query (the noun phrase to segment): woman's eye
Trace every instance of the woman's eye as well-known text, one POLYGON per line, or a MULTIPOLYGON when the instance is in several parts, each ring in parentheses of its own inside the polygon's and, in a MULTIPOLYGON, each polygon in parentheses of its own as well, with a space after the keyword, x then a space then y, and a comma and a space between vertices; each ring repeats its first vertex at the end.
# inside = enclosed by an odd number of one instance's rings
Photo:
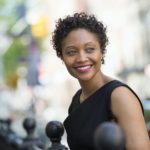
POLYGON ((76 54, 76 51, 75 50, 71 50, 66 52, 67 55, 72 56, 76 54))
POLYGON ((92 47, 88 47, 90 48, 86 48, 86 51, 90 53, 93 52, 94 48, 92 47))

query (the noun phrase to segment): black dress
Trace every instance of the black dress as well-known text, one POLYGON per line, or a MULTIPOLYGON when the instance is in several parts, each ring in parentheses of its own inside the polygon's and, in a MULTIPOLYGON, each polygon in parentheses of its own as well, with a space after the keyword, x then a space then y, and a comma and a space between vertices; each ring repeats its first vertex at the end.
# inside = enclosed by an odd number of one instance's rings
POLYGON ((131 90, 135 95, 138 99, 141 105, 143 111, 143 109, 142 105, 140 101, 140 100, 136 94, 130 87, 123 83, 117 80, 113 80, 106 84, 95 92, 95 93, 90 96, 82 103, 80 103, 80 99, 81 89, 75 94, 72 100, 72 102, 69 108, 69 114, 67 118, 65 119, 64 124, 66 130, 67 136, 67 141, 70 148, 70 150, 95 150, 93 138, 94 132, 97 126, 106 121, 110 121, 113 119, 113 115, 110 109, 111 101, 111 94, 114 89, 120 86, 124 86, 131 90))

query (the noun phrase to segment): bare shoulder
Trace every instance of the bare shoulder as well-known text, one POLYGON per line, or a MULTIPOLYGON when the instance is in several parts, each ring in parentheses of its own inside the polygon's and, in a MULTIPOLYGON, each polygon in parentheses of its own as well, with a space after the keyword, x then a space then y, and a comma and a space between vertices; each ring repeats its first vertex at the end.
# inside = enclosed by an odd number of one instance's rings
POLYGON ((141 149, 145 150, 149 150, 150 148, 150 143, 148 134, 147 129, 142 111, 140 103, 138 99, 132 91, 126 87, 122 86, 120 86, 113 90, 111 97, 111 106, 112 112, 116 118, 116 119, 118 123, 123 129, 125 134, 126 142, 126 149, 132 149, 141 150, 141 149))
POLYGON ((115 114, 115 112, 121 113, 119 112, 122 111, 120 112, 125 111, 126 113, 129 112, 136 112, 136 114, 138 110, 141 114, 142 110, 139 100, 133 92, 128 88, 124 86, 120 86, 120 87, 115 88, 112 93, 111 98, 112 108, 115 114))

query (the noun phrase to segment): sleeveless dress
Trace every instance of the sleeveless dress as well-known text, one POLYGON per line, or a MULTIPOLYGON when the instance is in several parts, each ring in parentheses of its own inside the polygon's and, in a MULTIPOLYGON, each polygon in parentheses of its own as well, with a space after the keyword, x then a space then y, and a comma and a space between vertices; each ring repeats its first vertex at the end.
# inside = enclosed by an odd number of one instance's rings
POLYGON ((94 145, 94 139, 93 141, 94 132, 97 126, 106 121, 110 121, 114 118, 110 108, 111 108, 111 94, 114 89, 120 86, 124 86, 128 88, 138 99, 140 103, 143 112, 143 108, 140 100, 134 91, 127 85, 117 80, 113 80, 103 86, 85 100, 84 102, 80 103, 80 99, 81 89, 77 91, 72 100, 71 104, 69 108, 69 114, 67 118, 65 119, 64 124, 65 129, 67 134, 67 141, 70 148, 70 150, 95 150, 94 145))

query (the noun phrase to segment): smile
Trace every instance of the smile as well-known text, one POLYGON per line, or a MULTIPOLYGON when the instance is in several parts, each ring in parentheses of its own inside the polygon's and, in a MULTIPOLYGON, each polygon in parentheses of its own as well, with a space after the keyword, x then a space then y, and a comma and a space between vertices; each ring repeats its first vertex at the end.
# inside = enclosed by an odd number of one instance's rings
POLYGON ((87 72, 91 69, 92 65, 85 65, 87 66, 83 66, 75 67, 77 71, 83 73, 87 72))

